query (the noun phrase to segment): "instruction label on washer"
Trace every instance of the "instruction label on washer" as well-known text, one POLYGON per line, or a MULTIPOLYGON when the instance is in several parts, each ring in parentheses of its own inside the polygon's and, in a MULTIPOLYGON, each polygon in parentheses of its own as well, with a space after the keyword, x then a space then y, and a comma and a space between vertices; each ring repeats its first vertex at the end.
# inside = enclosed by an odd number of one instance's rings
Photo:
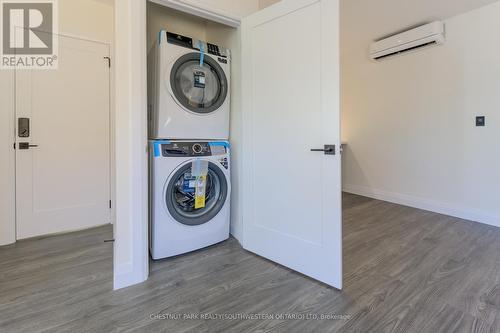
POLYGON ((206 80, 205 73, 201 71, 195 71, 194 74, 194 87, 198 88, 202 88, 204 89, 206 85, 206 80))
POLYGON ((208 161, 200 160, 196 160, 192 162, 192 176, 195 177, 195 209, 200 209, 205 207, 206 201, 206 186, 208 171, 208 161))
POLYGON ((192 177, 192 175, 190 174, 186 174, 184 175, 183 184, 183 192, 186 193, 195 193, 196 182, 196 178, 192 177))
POLYGON ((195 192, 195 209, 205 208, 206 198, 206 176, 201 176, 197 178, 195 192))

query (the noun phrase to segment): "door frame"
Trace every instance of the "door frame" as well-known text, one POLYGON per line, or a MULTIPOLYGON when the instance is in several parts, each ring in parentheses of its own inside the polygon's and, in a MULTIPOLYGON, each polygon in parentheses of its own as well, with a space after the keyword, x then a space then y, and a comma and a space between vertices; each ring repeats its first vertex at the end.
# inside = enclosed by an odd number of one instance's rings
MULTIPOLYGON (((108 89, 109 93, 109 135, 110 167, 109 173, 110 185, 110 199, 112 203, 115 202, 115 185, 116 181, 115 172, 116 167, 115 152, 115 97, 114 90, 115 86, 114 79, 114 51, 113 44, 108 41, 98 40, 89 38, 79 35, 67 33, 57 33, 58 36, 85 41, 106 45, 109 51, 109 56, 111 59, 111 66, 109 70, 109 85, 108 89)), ((12 232, 9 236, 9 245, 18 241, 17 231, 17 201, 15 193, 17 192, 16 175, 17 166, 16 157, 17 151, 12 144, 13 151, 12 156, 13 173, 12 178, 14 181, 13 187, 14 217, 10 223, 12 232)), ((15 86, 17 81, 16 72, 14 68, 11 75, 12 79, 13 95, 14 100, 12 104, 11 128, 13 129, 12 138, 14 144, 17 138, 17 107, 15 102, 16 96, 15 86)), ((115 225, 116 213, 115 205, 112 204, 110 215, 111 219, 110 223, 115 225)), ((39 237, 46 237, 46 235, 39 237)))
MULTIPOLYGON (((147 127, 147 9, 148 1, 159 3, 155 0, 121 0, 115 2, 115 38, 114 42, 115 50, 115 109, 120 111, 115 113, 115 140, 116 158, 115 162, 116 182, 116 208, 114 254, 114 290, 119 289, 143 282, 148 278, 149 268, 148 177, 148 159, 147 152, 148 142, 147 127)), ((208 13, 207 9, 194 6, 189 12, 194 15, 202 17, 208 13)))
POLYGON ((4 127, 9 131, 5 137, 6 142, 2 142, 2 148, 8 153, 6 157, 4 169, 1 170, 7 173, 0 175, 6 187, 0 194, 2 197, 2 209, 0 219, 0 246, 12 244, 16 242, 16 206, 15 202, 16 192, 15 182, 16 170, 15 162, 16 158, 15 150, 13 149, 13 145, 16 139, 15 126, 15 72, 12 68, 4 71, 3 75, 5 75, 8 89, 5 93, 8 98, 2 100, 1 105, 8 110, 8 114, 4 116, 7 123, 4 127))
POLYGON ((147 18, 146 6, 148 0, 121 0, 115 2, 115 37, 114 41, 115 63, 114 77, 115 87, 115 152, 116 196, 115 200, 116 214, 114 229, 114 290, 119 289, 143 282, 147 279, 149 274, 148 207, 148 170, 147 99, 147 18))

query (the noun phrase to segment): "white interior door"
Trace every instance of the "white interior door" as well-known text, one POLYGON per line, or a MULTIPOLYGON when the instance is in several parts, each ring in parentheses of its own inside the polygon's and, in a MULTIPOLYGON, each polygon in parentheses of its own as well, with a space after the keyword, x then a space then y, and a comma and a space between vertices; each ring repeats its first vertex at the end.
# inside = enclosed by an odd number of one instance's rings
POLYGON ((243 89, 243 159, 243 247, 250 251, 337 288, 342 288, 341 164, 339 152, 340 138, 339 86, 339 18, 338 0, 283 0, 278 4, 245 18, 242 23, 243 89), (327 155, 310 149, 323 149, 325 145, 335 145, 335 155, 327 155))
POLYGON ((109 45, 69 37, 59 36, 59 68, 55 70, 17 70, 16 75, 16 115, 18 119, 23 118, 29 119, 29 136, 21 138, 28 133, 20 133, 21 128, 16 128, 16 219, 17 239, 80 229, 110 223, 110 96, 110 80, 108 62, 104 57, 109 56, 109 45), (27 149, 22 149, 24 144, 35 145, 27 149))

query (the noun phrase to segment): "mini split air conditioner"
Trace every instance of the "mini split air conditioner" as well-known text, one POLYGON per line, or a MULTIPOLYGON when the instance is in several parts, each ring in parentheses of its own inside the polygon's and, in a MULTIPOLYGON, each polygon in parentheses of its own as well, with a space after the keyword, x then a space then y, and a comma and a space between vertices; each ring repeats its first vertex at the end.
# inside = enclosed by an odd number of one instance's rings
POLYGON ((443 22, 433 22, 392 36, 373 43, 370 48, 370 58, 376 60, 426 47, 433 45, 443 44, 445 41, 445 27, 443 22))

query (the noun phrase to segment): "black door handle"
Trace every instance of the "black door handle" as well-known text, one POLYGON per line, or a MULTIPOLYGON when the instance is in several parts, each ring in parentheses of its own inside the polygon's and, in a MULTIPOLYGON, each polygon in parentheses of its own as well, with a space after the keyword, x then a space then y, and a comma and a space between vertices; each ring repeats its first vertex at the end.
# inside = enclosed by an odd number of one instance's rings
POLYGON ((334 145, 325 145, 323 149, 311 149, 312 152, 324 152, 325 155, 336 155, 336 146, 334 145))
POLYGON ((35 148, 39 146, 35 144, 31 144, 27 142, 20 142, 19 145, 19 150, 26 150, 31 148, 35 148))

